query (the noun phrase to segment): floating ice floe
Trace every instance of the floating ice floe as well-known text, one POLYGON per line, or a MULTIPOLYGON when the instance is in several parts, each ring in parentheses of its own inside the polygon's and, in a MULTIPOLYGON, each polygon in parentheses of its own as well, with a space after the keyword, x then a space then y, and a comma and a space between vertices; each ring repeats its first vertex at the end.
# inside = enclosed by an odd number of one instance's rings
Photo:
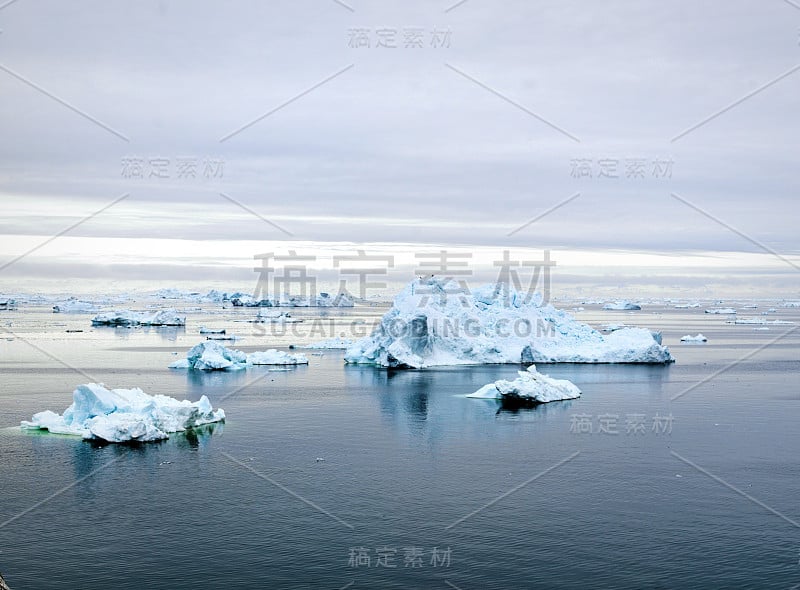
POLYGON ((247 355, 247 363, 254 365, 289 365, 308 364, 308 360, 306 356, 300 353, 296 354, 288 353, 284 351, 279 351, 275 349, 270 349, 266 351, 258 351, 247 355))
POLYGON ((726 324, 745 325, 794 325, 795 322, 784 320, 769 320, 762 318, 738 318, 734 320, 727 321, 726 324))
POLYGON ((572 362, 577 363, 667 363, 673 361, 668 349, 660 344, 660 335, 641 328, 626 328, 605 335, 550 305, 542 305, 541 296, 504 290, 502 285, 487 285, 467 294, 452 280, 431 277, 414 280, 396 297, 392 309, 384 315, 380 323, 371 335, 356 342, 345 354, 345 362, 401 368, 422 368, 431 366, 533 362, 540 363, 572 362))
POLYGON ((348 295, 343 293, 335 296, 323 292, 318 295, 309 297, 296 295, 285 294, 279 297, 275 298, 256 299, 250 295, 242 294, 238 294, 230 297, 231 304, 236 307, 354 307, 354 300, 348 295))
POLYGON ((187 358, 174 362, 168 366, 173 369, 192 369, 208 371, 221 370, 239 370, 246 369, 248 365, 288 365, 309 364, 306 356, 302 354, 292 354, 272 349, 248 354, 234 349, 230 349, 213 341, 199 343, 187 352, 187 358))
POLYGON ((226 329, 223 328, 217 329, 208 328, 204 327, 200 327, 199 332, 201 334, 211 334, 222 335, 226 334, 226 329))
POLYGON ((727 315, 736 314, 736 310, 732 308, 713 308, 707 309, 705 311, 706 314, 727 315))
POLYGON ((499 380, 484 386, 475 392, 466 396, 470 398, 493 399, 500 399, 507 402, 524 405, 534 405, 542 403, 580 398, 581 390, 569 380, 554 379, 537 371, 535 366, 531 365, 524 371, 518 371, 519 377, 513 381, 499 380))
POLYGON ((701 304, 697 303, 690 303, 686 304, 678 304, 674 305, 675 310, 676 309, 682 309, 699 308, 701 304))
POLYGON ((613 310, 617 311, 630 310, 641 310, 641 306, 637 304, 632 303, 628 301, 617 301, 615 302, 610 302, 605 304, 602 309, 605 310, 613 310))
POLYGON ((9 299, 5 298, 7 299, 0 299, 0 310, 7 310, 11 309, 15 306, 16 302, 14 299, 9 299))
POLYGON ((687 335, 680 338, 681 342, 707 342, 707 338, 700 333, 695 336, 687 335))
POLYGON ((102 325, 115 326, 133 326, 137 325, 154 326, 185 326, 186 322, 186 317, 179 314, 177 310, 173 309, 165 309, 152 314, 139 312, 135 312, 128 310, 118 310, 99 314, 92 318, 92 324, 98 326, 102 325))
POLYGON ((96 304, 86 301, 81 301, 74 297, 72 297, 61 303, 54 305, 52 309, 53 313, 94 313, 98 312, 96 304))
POLYGON ((296 318, 293 318, 290 313, 281 311, 260 309, 253 321, 255 323, 300 323, 304 320, 296 318))
POLYGON ((303 347, 307 349, 347 349, 353 346, 355 342, 354 340, 341 337, 335 337, 316 342, 303 347))
POLYGON ((182 401, 162 395, 151 396, 138 389, 107 389, 104 385, 92 383, 78 386, 73 393, 73 403, 60 415, 48 410, 34 415, 31 420, 21 422, 22 429, 44 429, 52 433, 81 436, 85 439, 98 439, 110 442, 149 442, 169 438, 169 434, 212 423, 225 421, 225 412, 221 409, 214 411, 207 397, 203 395, 198 402, 182 401))

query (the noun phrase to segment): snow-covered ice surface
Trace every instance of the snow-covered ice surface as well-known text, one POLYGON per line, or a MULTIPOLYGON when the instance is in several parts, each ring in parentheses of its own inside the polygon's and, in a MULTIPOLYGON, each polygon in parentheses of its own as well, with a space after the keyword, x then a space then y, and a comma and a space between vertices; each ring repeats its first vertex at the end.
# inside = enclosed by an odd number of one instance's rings
POLYGON ((681 338, 681 342, 707 342, 707 338, 700 333, 695 336, 690 335, 686 335, 681 338))
POLYGON ((92 320, 92 325, 127 326, 141 325, 152 326, 185 326, 186 322, 186 316, 180 314, 174 309, 165 309, 151 314, 126 310, 117 310, 96 315, 92 320))
POLYGON ((732 308, 713 308, 707 309, 705 311, 706 314, 727 315, 736 314, 736 310, 732 308))
POLYGON ((348 349, 354 345, 355 341, 351 339, 339 337, 335 337, 316 342, 305 346, 306 349, 348 349))
POLYGON ((163 395, 150 396, 139 389, 108 389, 102 384, 91 383, 78 386, 73 393, 73 403, 60 415, 48 410, 34 415, 30 421, 23 421, 20 426, 24 429, 42 429, 55 433, 81 436, 85 439, 98 439, 110 442, 149 442, 169 438, 169 434, 212 423, 224 421, 226 415, 222 409, 214 411, 207 397, 203 395, 198 402, 182 401, 163 395))
POLYGON ((384 315, 379 325, 371 335, 356 342, 344 355, 348 363, 377 365, 384 367, 421 368, 433 366, 532 362, 541 363, 571 362, 576 363, 665 363, 673 361, 668 349, 660 344, 660 337, 643 328, 625 328, 605 335, 550 305, 541 305, 541 296, 500 292, 500 286, 486 285, 468 294, 460 292, 456 281, 432 277, 413 281, 396 297, 392 309, 384 315))
POLYGON ((554 379, 537 371, 535 365, 531 365, 524 371, 518 371, 519 377, 513 381, 501 380, 485 385, 475 392, 465 397, 471 398, 496 399, 526 404, 535 404, 574 399, 580 397, 581 393, 580 389, 570 381, 554 379))
POLYGON ((618 301, 614 302, 610 302, 605 304, 602 309, 605 310, 623 311, 628 310, 641 310, 641 306, 637 304, 632 303, 628 301, 618 301))
POLYGON ((230 349, 213 341, 207 341, 198 344, 188 351, 187 358, 174 362, 168 366, 173 369, 192 369, 208 371, 223 370, 239 370, 246 369, 248 365, 289 365, 308 364, 308 358, 302 354, 292 354, 272 349, 265 351, 259 351, 249 354, 234 349, 230 349))

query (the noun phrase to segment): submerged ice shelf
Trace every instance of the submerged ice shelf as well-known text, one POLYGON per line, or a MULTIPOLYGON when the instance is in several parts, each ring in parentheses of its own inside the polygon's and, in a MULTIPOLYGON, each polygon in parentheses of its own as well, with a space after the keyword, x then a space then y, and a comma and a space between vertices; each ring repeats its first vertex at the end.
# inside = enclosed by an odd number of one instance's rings
POLYGON ((225 421, 225 412, 221 409, 214 411, 207 397, 203 395, 198 402, 182 401, 163 395, 152 396, 139 389, 108 389, 102 384, 91 383, 78 386, 73 393, 73 403, 60 415, 48 410, 35 414, 30 421, 23 421, 20 426, 24 429, 36 429, 47 430, 52 433, 81 436, 85 439, 97 439, 109 442, 150 442, 169 438, 169 434, 212 423, 225 421))
POLYGON ((360 340, 346 351, 345 360, 349 363, 401 368, 419 368, 447 365, 526 363, 668 363, 674 361, 668 349, 661 345, 660 335, 641 328, 623 328, 605 335, 551 305, 542 305, 541 297, 511 291, 503 292, 500 285, 487 285, 469 293, 460 292, 456 281, 434 277, 414 280, 396 297, 392 309, 384 315, 379 325, 371 335, 360 340))

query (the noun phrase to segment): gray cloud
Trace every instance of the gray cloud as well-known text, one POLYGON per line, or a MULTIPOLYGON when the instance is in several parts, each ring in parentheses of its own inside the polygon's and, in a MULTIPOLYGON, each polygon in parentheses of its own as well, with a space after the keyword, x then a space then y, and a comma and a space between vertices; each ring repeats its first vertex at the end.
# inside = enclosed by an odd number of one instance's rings
POLYGON ((621 249, 671 253, 698 250, 756 252, 758 248, 670 197, 673 191, 787 256, 798 254, 797 99, 800 71, 785 78, 673 143, 673 137, 800 64, 797 33, 800 12, 787 3, 610 1, 599 3, 472 0, 445 14, 448 2, 352 2, 354 13, 331 1, 242 2, 231 8, 208 2, 168 1, 121 4, 21 0, 0 11, 0 64, 130 139, 126 142, 5 71, 0 71, 0 199, 16 207, 0 220, 1 234, 48 236, 128 191, 131 198, 69 235, 224 240, 282 238, 273 229, 218 197, 224 191, 305 240, 510 245, 572 249, 621 249), (171 178, 123 178, 123 157, 168 158, 171 178), (217 178, 176 179, 178 157, 224 159, 224 174, 217 178), (226 141, 222 137, 288 101, 352 63, 351 68, 226 141), (582 196, 511 238, 506 233, 579 190, 582 196), (402 49, 402 29, 413 25, 425 30, 425 48, 402 49), (350 28, 369 27, 372 48, 348 48, 350 28), (397 29, 399 49, 374 48, 378 28, 397 29), (597 164, 601 159, 619 160, 619 178, 598 178, 597 164), (646 178, 625 178, 625 160, 646 159, 646 178), (451 30, 450 48, 432 48, 428 43, 433 28, 451 30), (653 178, 650 168, 655 159, 674 160, 671 178, 653 178), (575 159, 592 160, 593 178, 572 178, 575 159), (507 101, 514 102, 580 139, 578 143, 507 101), (447 63, 480 83, 457 74, 447 63))

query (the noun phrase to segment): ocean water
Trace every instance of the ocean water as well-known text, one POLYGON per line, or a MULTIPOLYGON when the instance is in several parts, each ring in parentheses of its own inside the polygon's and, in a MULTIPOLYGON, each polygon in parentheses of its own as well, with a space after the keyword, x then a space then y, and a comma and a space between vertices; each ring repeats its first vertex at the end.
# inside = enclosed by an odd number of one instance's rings
MULTIPOLYGON (((332 335, 354 318, 369 322, 383 310, 335 310, 323 315, 334 333, 303 333, 319 315, 314 309, 293 312, 306 321, 289 334, 266 334, 247 322, 254 310, 203 310, 190 312, 186 329, 91 329, 88 315, 51 314, 45 306, 0 313, 0 447, 0 569, 12 589, 342 588, 541 588, 572 589, 797 588, 800 583, 800 330, 778 339, 794 326, 727 325, 724 317, 651 306, 640 312, 607 312, 588 307, 575 315, 591 324, 624 323, 660 329, 678 362, 669 366, 563 365, 538 367, 544 373, 573 380, 584 392, 580 399, 516 411, 506 410, 493 401, 464 399, 464 395, 493 380, 514 377, 517 366, 458 367, 418 371, 392 371, 344 365, 340 350, 310 356, 310 365, 281 372, 258 367, 248 372, 199 374, 165 368, 200 339, 198 326, 225 327, 245 337, 234 345, 244 350, 282 347, 332 335), (142 446, 98 445, 70 437, 20 431, 18 422, 45 408, 63 412, 75 386, 91 380, 194 400, 204 393, 229 416, 225 423, 142 446), (707 345, 680 345, 679 336, 700 331, 710 339, 707 345)), ((764 318, 800 322, 798 309, 781 309, 764 318)))

